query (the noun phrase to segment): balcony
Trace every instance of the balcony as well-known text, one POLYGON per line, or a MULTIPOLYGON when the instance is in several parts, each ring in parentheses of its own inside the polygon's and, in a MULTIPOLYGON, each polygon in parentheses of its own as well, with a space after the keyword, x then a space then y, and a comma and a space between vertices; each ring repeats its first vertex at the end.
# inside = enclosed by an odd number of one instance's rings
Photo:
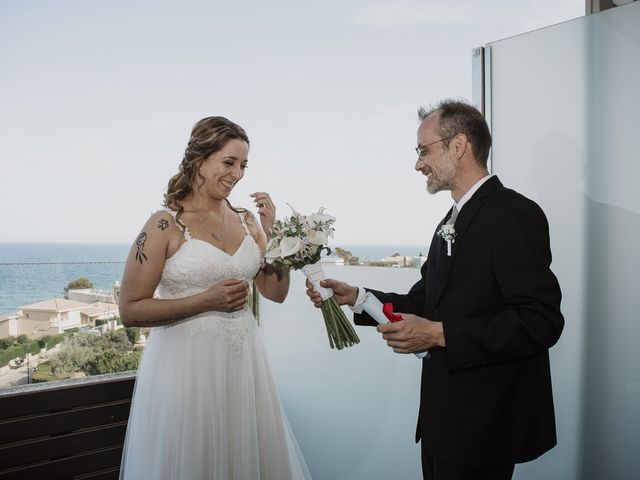
MULTIPOLYGON (((413 441, 417 412, 420 362, 412 356, 400 356, 387 349, 374 328, 356 327, 362 343, 353 348, 337 351, 329 348, 322 316, 306 298, 303 274, 293 271, 291 291, 284 305, 260 300, 259 319, 261 334, 289 421, 315 479, 351 478, 418 478, 420 470, 419 448, 413 441), (383 460, 385 452, 393 451, 394 462, 383 460)), ((129 372, 9 388, 0 391, 0 479, 117 479, 135 377, 135 372, 129 372)), ((419 277, 419 269, 326 266, 327 274, 357 284, 373 280, 380 289, 406 291, 419 277)))
POLYGON ((100 480, 117 479, 135 379, 135 372, 124 372, 115 374, 103 375, 77 380, 67 380, 35 385, 13 387, 0 391, 0 480, 37 479, 89 479, 100 480))

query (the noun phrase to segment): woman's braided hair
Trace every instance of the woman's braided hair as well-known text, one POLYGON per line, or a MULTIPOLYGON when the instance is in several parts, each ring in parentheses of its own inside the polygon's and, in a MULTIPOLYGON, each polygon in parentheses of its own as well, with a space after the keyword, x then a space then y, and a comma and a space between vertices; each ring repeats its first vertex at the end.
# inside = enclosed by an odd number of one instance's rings
MULTIPOLYGON (((204 161, 212 154, 221 150, 231 139, 239 139, 249 144, 249 139, 243 128, 224 117, 218 116, 204 118, 196 123, 193 129, 182 160, 179 167, 179 172, 170 179, 168 183, 167 192, 164 196, 164 206, 176 212, 176 221, 184 227, 180 219, 184 209, 180 201, 188 197, 194 192, 194 188, 199 188, 205 180, 200 173, 200 168, 204 161)), ((235 211, 244 211, 233 208, 226 200, 230 207, 235 211)))

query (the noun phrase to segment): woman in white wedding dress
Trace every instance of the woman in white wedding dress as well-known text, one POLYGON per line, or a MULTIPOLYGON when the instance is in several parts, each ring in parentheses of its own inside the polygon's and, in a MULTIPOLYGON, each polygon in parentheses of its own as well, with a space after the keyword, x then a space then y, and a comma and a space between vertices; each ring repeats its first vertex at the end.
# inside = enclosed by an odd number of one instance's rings
POLYGON ((247 304, 250 282, 254 279, 260 294, 274 301, 283 302, 289 289, 289 274, 261 266, 267 233, 275 221, 275 208, 268 194, 262 192, 251 195, 257 205, 260 222, 246 210, 233 208, 227 199, 236 183, 242 179, 248 161, 249 140, 241 127, 222 117, 208 117, 195 124, 178 173, 169 182, 165 202, 167 209, 151 216, 131 249, 123 276, 120 298, 120 313, 124 325, 152 327, 139 367, 122 459, 120 479, 135 480, 294 480, 311 478, 284 414, 261 341, 255 318, 247 304))

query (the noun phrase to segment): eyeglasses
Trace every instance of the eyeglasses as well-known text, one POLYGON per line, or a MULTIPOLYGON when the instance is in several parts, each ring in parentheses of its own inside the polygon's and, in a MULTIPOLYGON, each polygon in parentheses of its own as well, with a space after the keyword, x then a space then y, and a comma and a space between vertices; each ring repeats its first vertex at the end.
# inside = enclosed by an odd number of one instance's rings
POLYGON ((421 157, 425 155, 425 150, 430 146, 443 141, 449 140, 455 137, 457 135, 453 135, 453 136, 442 138, 433 142, 431 142, 426 145, 418 145, 415 149, 416 152, 419 157, 421 157))

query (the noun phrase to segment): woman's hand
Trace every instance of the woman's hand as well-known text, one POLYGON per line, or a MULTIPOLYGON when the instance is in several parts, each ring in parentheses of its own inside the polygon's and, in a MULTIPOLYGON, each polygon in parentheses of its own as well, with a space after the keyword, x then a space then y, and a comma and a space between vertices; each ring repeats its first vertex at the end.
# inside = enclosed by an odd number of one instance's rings
POLYGON ((242 310, 247 302, 249 291, 249 284, 245 280, 235 279, 227 279, 217 283, 201 294, 205 297, 207 310, 211 311, 228 312, 232 312, 242 310))
POLYGON ((250 195, 254 199, 260 219, 261 226, 267 238, 269 238, 271 229, 276 219, 276 208, 268 193, 264 192, 256 192, 250 195))

